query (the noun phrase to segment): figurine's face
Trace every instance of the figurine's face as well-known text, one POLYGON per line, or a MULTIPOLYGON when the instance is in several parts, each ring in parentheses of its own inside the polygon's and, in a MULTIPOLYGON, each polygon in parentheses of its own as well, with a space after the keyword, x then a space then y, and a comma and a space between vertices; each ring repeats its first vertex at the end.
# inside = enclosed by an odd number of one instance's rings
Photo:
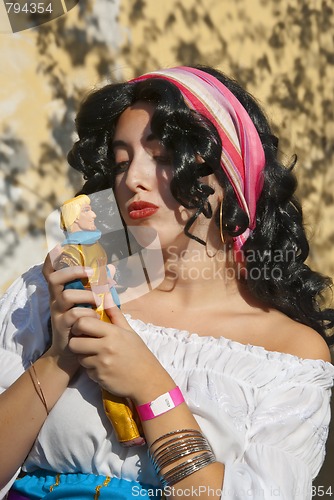
POLYGON ((150 123, 154 108, 145 102, 138 102, 124 111, 118 121, 113 140, 113 148, 116 166, 115 193, 120 210, 126 224, 130 226, 154 228, 158 233, 162 247, 164 248, 176 240, 185 236, 183 232, 185 222, 189 217, 189 211, 185 215, 186 209, 179 204, 171 194, 170 185, 173 175, 173 171, 170 154, 152 133, 150 123))
POLYGON ((72 227, 72 231, 70 232, 83 231, 94 231, 96 228, 94 220, 95 220, 96 216, 95 212, 92 209, 90 204, 84 204, 81 208, 79 216, 74 223, 72 227))

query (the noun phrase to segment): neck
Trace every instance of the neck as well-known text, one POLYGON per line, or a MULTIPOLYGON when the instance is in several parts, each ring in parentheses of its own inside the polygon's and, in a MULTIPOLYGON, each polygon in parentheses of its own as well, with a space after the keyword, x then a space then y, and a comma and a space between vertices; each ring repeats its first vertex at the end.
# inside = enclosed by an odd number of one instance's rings
POLYGON ((164 250, 165 278, 163 282, 157 287, 157 292, 173 292, 174 298, 177 296, 177 300, 180 305, 185 305, 190 304, 196 307, 203 303, 203 297, 205 297, 205 303, 215 303, 215 301, 237 293, 238 287, 238 282, 235 275, 235 269, 229 255, 225 248, 221 247, 208 255, 206 247, 190 239, 188 247, 181 250, 175 245, 164 250))

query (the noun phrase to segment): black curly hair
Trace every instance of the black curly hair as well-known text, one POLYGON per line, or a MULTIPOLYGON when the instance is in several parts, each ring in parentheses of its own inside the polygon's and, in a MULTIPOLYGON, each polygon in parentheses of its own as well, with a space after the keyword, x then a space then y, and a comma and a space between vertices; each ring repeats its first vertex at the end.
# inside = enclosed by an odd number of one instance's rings
MULTIPOLYGON (((202 181, 204 176, 214 173, 224 190, 223 210, 224 218, 224 229, 232 238, 244 232, 249 222, 248 217, 237 201, 234 189, 220 165, 221 149, 221 140, 213 124, 204 117, 187 106, 179 89, 165 79, 154 78, 136 82, 111 84, 91 93, 83 102, 77 116, 76 124, 79 138, 67 156, 71 166, 83 173, 86 183, 80 192, 87 194, 114 186, 116 170, 111 144, 118 118, 125 109, 137 101, 144 101, 153 104, 155 109, 151 123, 152 132, 172 154, 174 171, 171 183, 171 191, 175 199, 184 206, 196 210, 185 226, 185 234, 201 243, 205 243, 190 233, 191 226, 201 212, 207 218, 214 217, 219 226, 219 213, 213 214, 208 198, 215 191, 202 181), (197 163, 198 154, 205 163, 197 163)), ((249 114, 261 138, 266 158, 263 189, 257 204, 256 227, 243 246, 246 268, 247 286, 252 295, 267 306, 281 311, 291 318, 311 327, 320 333, 330 346, 334 341, 330 334, 334 327, 334 309, 322 309, 324 293, 333 285, 330 279, 310 269, 305 263, 310 249, 303 226, 302 207, 294 195, 298 183, 292 171, 296 159, 286 168, 279 160, 277 154, 277 140, 272 132, 266 117, 256 100, 235 81, 212 67, 196 66, 219 79, 234 94, 249 114)))

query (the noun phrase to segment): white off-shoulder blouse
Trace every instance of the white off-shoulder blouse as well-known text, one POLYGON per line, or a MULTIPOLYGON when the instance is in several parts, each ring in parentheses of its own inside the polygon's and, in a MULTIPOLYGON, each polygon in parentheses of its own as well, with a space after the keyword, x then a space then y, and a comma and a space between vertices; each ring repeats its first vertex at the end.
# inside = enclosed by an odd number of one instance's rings
MULTIPOLYGON (((266 351, 264 348, 241 344, 224 338, 205 337, 184 331, 152 325, 126 316, 130 325, 141 337, 180 387, 187 403, 210 443, 219 462, 225 463, 225 477, 221 497, 230 500, 252 500, 278 498, 282 500, 311 500, 311 483, 323 463, 330 416, 330 397, 334 374, 334 367, 329 363, 319 360, 304 360, 292 355, 266 351)), ((114 476, 155 485, 159 484, 148 458, 146 447, 127 449, 116 443, 111 426, 103 410, 100 389, 82 370, 74 378, 48 416, 23 467, 27 472, 39 468, 65 473, 80 472, 114 476)), ((39 266, 35 266, 14 283, 0 302, 0 390, 5 390, 44 350, 49 338, 47 323, 49 315, 47 287, 39 266)))

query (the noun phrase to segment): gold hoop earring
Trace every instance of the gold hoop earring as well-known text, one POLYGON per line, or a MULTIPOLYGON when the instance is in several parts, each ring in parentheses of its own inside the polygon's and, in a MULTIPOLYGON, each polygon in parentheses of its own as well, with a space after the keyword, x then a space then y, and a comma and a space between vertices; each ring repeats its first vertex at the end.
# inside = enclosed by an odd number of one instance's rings
POLYGON ((225 241, 223 233, 223 200, 220 205, 220 209, 219 216, 220 214, 219 221, 220 235, 222 243, 225 244, 225 241))

